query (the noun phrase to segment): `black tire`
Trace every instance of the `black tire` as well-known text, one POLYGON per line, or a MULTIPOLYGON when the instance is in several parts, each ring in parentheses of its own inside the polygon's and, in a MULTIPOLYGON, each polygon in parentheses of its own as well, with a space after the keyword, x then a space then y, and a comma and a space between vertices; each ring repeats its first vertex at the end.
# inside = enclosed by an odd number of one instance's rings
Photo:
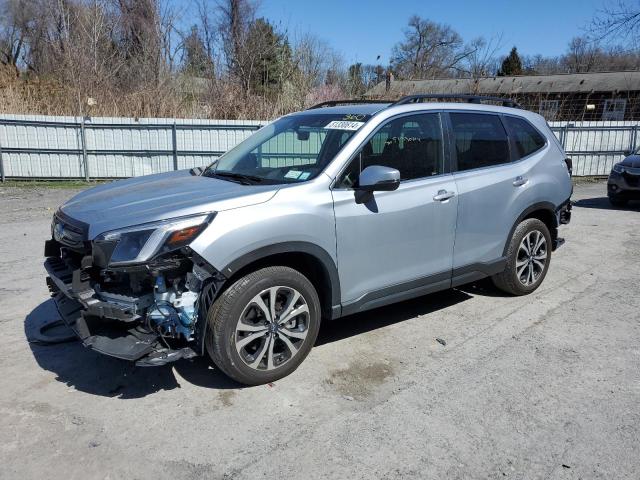
POLYGON ((505 292, 514 295, 526 295, 536 290, 545 278, 550 264, 551 258, 552 243, 550 232, 546 225, 538 219, 533 218, 531 219, 526 219, 517 226, 511 238, 507 252, 507 263, 504 271, 493 276, 492 279, 496 287, 505 292), (532 264, 533 274, 536 279, 528 284, 523 283, 522 277, 526 276, 528 281, 529 266, 525 267, 525 271, 523 275, 519 275, 517 271, 523 267, 517 264, 523 261, 523 253, 525 253, 521 248, 524 239, 530 234, 529 240, 536 235, 532 232, 539 232, 544 236, 546 257, 543 268, 539 268, 540 259, 537 263, 533 260, 525 255, 526 261, 532 264))
POLYGON ((624 207, 628 204, 628 200, 624 198, 617 197, 612 195, 609 195, 609 201, 613 207, 624 207))
MULTIPOLYGON (((321 322, 321 308, 317 292, 311 282, 299 272, 291 268, 282 266, 274 266, 261 269, 248 274, 234 282, 212 305, 207 316, 206 348, 213 361, 226 375, 243 384, 250 385, 259 385, 275 381, 292 373, 305 359, 315 342, 321 322), (252 315, 251 328, 260 328, 261 323, 268 324, 269 318, 259 316, 265 313, 253 300, 263 292, 276 287, 284 287, 275 291, 277 295, 299 293, 301 298, 297 304, 306 303, 308 314, 301 314, 295 318, 303 317, 306 336, 303 340, 285 337, 289 341, 297 342, 295 354, 282 341, 284 325, 272 331, 268 331, 261 336, 263 332, 236 332, 240 325, 249 325, 243 321, 245 315, 252 315), (235 343, 251 335, 257 338, 239 352, 235 343), (248 362, 252 355, 243 349, 253 349, 254 359, 261 362, 256 368, 252 367, 248 362), (273 369, 266 369, 268 360, 273 360, 273 369), (268 341, 274 341, 273 351, 269 349, 268 341), (278 359, 286 359, 279 365, 275 365, 278 359), (263 346, 266 350, 261 357, 263 346)), ((269 293, 265 293, 265 305, 270 312, 269 293)), ((292 333, 298 330, 285 330, 292 333)))

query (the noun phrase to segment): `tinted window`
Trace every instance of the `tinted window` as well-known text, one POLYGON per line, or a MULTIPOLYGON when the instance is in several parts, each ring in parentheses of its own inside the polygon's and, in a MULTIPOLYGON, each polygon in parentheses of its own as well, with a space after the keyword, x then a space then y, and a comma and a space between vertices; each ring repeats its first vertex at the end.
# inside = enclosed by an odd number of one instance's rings
POLYGON ((372 165, 388 166, 400 170, 401 180, 408 180, 436 175, 443 173, 443 146, 440 116, 436 113, 405 116, 392 120, 382 126, 363 147, 343 176, 341 186, 350 188, 354 185, 361 170, 372 165))
POLYGON ((515 147, 516 159, 523 158, 540 149, 545 145, 545 139, 530 123, 523 119, 519 118, 506 116, 504 118, 507 129, 515 147))
POLYGON ((463 113, 450 113, 458 165, 459 171, 508 163, 510 158, 507 136, 501 121, 497 115, 463 113))

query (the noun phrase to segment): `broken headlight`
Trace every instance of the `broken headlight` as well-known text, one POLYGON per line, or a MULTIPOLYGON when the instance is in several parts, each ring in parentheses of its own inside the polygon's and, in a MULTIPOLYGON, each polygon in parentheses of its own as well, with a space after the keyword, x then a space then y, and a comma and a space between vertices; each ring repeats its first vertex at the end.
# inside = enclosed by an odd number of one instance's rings
POLYGON ((94 241, 104 251, 110 251, 108 262, 109 266, 115 266, 144 263, 157 255, 181 248, 191 243, 208 225, 213 218, 215 214, 199 214, 129 227, 104 233, 98 236, 94 241))

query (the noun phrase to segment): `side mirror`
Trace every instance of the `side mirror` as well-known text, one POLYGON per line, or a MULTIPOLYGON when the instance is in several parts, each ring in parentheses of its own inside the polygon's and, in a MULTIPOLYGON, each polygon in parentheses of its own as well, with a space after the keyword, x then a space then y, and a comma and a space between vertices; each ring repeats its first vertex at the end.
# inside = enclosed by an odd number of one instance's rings
POLYGON ((357 189, 359 190, 371 192, 378 191, 392 191, 397 189, 400 184, 400 172, 396 169, 388 167, 376 165, 366 167, 360 174, 357 189))
POLYGON ((631 150, 624 150, 623 153, 624 157, 627 157, 633 155, 634 152, 631 150))

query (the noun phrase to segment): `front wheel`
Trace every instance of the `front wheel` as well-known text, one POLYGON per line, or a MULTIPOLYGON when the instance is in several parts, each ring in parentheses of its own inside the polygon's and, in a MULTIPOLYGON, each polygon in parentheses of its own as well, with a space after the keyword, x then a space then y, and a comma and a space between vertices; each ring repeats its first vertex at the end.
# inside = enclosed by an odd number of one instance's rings
POLYGON ((275 381, 293 372, 305 359, 315 342, 320 327, 321 311, 317 292, 309 280, 299 272, 289 267, 276 266, 264 268, 248 274, 235 282, 223 292, 209 310, 206 340, 207 351, 216 365, 231 378, 243 384, 257 385, 275 381))
POLYGON ((531 293, 539 287, 546 275, 550 264, 551 256, 551 235, 546 225, 538 219, 533 218, 522 221, 515 230, 510 241, 507 253, 507 263, 504 271, 492 277, 494 284, 500 289, 513 295, 523 295, 531 293))

